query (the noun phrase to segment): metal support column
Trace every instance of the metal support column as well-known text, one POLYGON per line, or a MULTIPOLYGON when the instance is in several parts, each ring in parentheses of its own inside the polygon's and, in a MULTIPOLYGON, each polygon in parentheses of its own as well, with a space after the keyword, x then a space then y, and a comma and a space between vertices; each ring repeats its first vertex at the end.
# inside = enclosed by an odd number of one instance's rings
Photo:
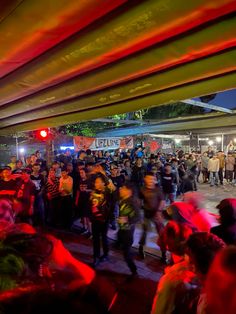
POLYGON ((19 146, 17 133, 15 137, 16 139, 16 155, 18 161, 19 158, 19 146))

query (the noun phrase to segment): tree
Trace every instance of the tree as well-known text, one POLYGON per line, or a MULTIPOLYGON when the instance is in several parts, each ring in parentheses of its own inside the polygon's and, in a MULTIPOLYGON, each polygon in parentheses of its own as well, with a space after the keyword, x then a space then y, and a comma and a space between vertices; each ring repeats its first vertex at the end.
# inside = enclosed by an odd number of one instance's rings
POLYGON ((181 102, 171 104, 167 105, 159 106, 153 108, 149 108, 149 110, 144 114, 143 118, 144 120, 159 119, 164 119, 173 118, 181 116, 187 116, 195 114, 200 114, 204 112, 204 108, 195 106, 188 105, 181 102))

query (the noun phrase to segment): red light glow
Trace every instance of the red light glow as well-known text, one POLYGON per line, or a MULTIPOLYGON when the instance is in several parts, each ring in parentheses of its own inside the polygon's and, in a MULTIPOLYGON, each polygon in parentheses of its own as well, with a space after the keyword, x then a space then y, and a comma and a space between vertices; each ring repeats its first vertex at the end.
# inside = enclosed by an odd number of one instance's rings
POLYGON ((40 132, 40 136, 44 138, 46 138, 48 134, 49 133, 45 130, 41 130, 40 132))

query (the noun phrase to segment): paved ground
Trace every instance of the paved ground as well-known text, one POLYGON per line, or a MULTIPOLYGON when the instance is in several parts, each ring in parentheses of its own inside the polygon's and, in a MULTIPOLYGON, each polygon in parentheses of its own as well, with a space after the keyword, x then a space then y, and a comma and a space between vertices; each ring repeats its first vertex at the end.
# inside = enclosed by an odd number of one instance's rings
MULTIPOLYGON (((151 255, 147 254, 145 260, 140 260, 137 256, 137 246, 140 234, 140 226, 137 226, 135 234, 134 248, 135 260, 138 269, 139 277, 132 280, 129 277, 130 272, 127 266, 123 260, 122 252, 114 248, 114 241, 110 240, 111 249, 109 262, 104 262, 97 267, 97 272, 103 275, 111 281, 119 293, 119 296, 113 311, 114 314, 119 313, 126 314, 127 313, 145 314, 150 313, 153 298, 158 280, 163 273, 164 268, 159 259, 160 253, 156 241, 157 236, 153 227, 150 231, 146 247, 146 251, 151 253, 151 255)), ((75 257, 88 264, 92 264, 92 240, 87 239, 83 236, 73 233, 55 232, 56 236, 62 239, 65 245, 75 257)), ((207 184, 199 184, 199 191, 202 192, 206 199, 205 206, 210 212, 217 212, 215 207, 223 198, 236 197, 236 187, 228 185, 217 187, 211 187, 207 184)), ((115 233, 110 230, 109 235, 111 239, 115 237, 115 233)))

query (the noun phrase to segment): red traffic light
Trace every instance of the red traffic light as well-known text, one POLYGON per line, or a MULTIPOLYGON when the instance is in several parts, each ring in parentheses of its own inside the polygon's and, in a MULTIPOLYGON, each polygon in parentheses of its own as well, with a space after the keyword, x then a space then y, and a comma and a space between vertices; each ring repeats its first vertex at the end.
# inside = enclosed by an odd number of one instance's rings
POLYGON ((48 131, 46 130, 41 130, 40 133, 39 133, 41 137, 45 139, 48 135, 48 131))
POLYGON ((46 141, 48 139, 49 135, 49 130, 47 129, 43 129, 36 131, 35 135, 38 140, 42 141, 46 141))

